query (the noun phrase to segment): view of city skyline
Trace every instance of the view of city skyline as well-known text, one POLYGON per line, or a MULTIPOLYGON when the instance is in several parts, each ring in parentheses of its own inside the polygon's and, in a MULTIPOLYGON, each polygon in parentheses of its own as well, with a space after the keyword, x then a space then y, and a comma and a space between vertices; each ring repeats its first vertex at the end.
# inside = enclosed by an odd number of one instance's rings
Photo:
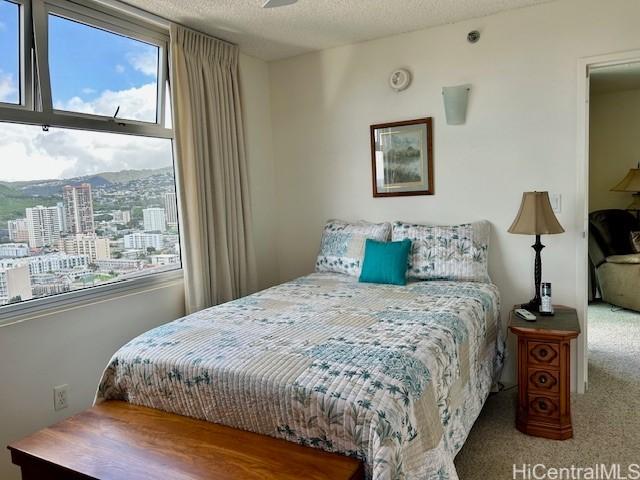
POLYGON ((177 207, 173 167, 151 169, 104 172, 82 177, 63 179, 8 182, 0 178, 0 305, 71 291, 180 267, 177 207))
MULTIPOLYGON (((73 129, 1 122, 0 127, 0 305, 61 293, 180 267, 177 209, 171 140, 161 136, 129 135, 83 129, 73 129)), ((143 122, 163 128, 170 125, 170 101, 163 101, 167 114, 163 123, 157 104, 168 85, 159 85, 159 66, 164 53, 160 44, 119 33, 48 11, 46 33, 48 37, 47 60, 51 101, 53 110, 143 122)), ((27 92, 20 89, 20 4, 0 0, 0 104, 24 104, 27 92)))

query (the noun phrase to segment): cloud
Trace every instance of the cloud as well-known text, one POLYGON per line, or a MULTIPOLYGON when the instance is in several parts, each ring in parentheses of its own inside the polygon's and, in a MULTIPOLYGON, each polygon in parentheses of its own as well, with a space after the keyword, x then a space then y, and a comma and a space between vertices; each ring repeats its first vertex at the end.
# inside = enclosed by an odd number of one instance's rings
POLYGON ((132 52, 127 55, 127 60, 132 67, 136 70, 139 71, 145 75, 157 77, 158 59, 157 49, 151 50, 147 49, 143 52, 132 52))
POLYGON ((81 90, 83 94, 88 95, 90 95, 96 93, 96 91, 95 89, 88 87, 86 87, 81 90))
POLYGON ((171 140, 109 133, 62 129, 51 127, 49 132, 43 132, 40 126, 10 124, 2 123, 0 127, 0 181, 33 180, 40 179, 69 178, 103 172, 137 169, 160 168, 172 165, 171 140))
MULTIPOLYGON (((28 180, 75 177, 109 171, 166 167, 172 165, 171 140, 98 132, 62 129, 51 127, 50 132, 43 132, 40 126, 0 123, 0 181, 28 180)), ((155 119, 156 88, 154 83, 118 92, 108 91, 102 92, 95 100, 85 101, 76 96, 67 102, 55 104, 55 108, 96 114, 113 115, 117 106, 121 106, 120 117, 148 120, 155 119)))
POLYGON ((155 82, 141 86, 119 91, 114 91, 108 90, 104 91, 96 98, 90 101, 86 101, 77 96, 72 98, 65 102, 56 102, 55 109, 100 115, 113 116, 120 105, 118 118, 155 122, 156 116, 157 91, 155 82))
POLYGON ((3 73, 0 69, 0 102, 7 102, 16 103, 18 100, 18 91, 17 86, 13 78, 13 75, 3 73))
POLYGON ((120 74, 124 73, 125 69, 124 65, 118 64, 115 67, 115 71, 120 74))

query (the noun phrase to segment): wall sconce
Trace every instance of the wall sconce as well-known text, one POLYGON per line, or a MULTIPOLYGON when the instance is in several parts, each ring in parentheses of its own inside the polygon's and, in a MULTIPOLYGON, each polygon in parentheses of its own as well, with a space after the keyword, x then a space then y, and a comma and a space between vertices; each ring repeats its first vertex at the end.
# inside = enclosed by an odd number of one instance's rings
POLYGON ((443 87, 442 91, 443 95, 446 119, 448 125, 457 125, 464 124, 466 119, 466 114, 468 101, 468 97, 471 85, 467 84, 463 85, 448 87, 443 87))

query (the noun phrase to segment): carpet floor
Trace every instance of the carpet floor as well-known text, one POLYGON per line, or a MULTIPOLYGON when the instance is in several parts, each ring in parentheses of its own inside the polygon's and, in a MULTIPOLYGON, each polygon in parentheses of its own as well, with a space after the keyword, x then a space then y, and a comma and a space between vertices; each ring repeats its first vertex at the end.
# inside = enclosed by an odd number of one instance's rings
POLYGON ((455 463, 461 480, 492 480, 513 479, 513 464, 543 464, 549 467, 589 467, 598 464, 622 464, 624 474, 628 465, 640 463, 640 314, 625 310, 614 311, 609 304, 600 303, 589 306, 589 387, 586 394, 572 396, 572 411, 574 438, 566 441, 554 441, 524 435, 515 429, 515 411, 517 387, 490 396, 455 463))

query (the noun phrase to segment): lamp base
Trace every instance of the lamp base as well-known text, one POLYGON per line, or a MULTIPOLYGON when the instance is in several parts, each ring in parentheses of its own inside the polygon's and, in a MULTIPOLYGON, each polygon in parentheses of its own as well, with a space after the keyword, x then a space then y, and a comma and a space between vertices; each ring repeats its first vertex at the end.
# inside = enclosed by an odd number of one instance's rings
POLYGON ((532 313, 537 313, 539 312, 540 304, 540 300, 538 300, 534 298, 527 303, 521 305, 520 308, 527 310, 532 313))

